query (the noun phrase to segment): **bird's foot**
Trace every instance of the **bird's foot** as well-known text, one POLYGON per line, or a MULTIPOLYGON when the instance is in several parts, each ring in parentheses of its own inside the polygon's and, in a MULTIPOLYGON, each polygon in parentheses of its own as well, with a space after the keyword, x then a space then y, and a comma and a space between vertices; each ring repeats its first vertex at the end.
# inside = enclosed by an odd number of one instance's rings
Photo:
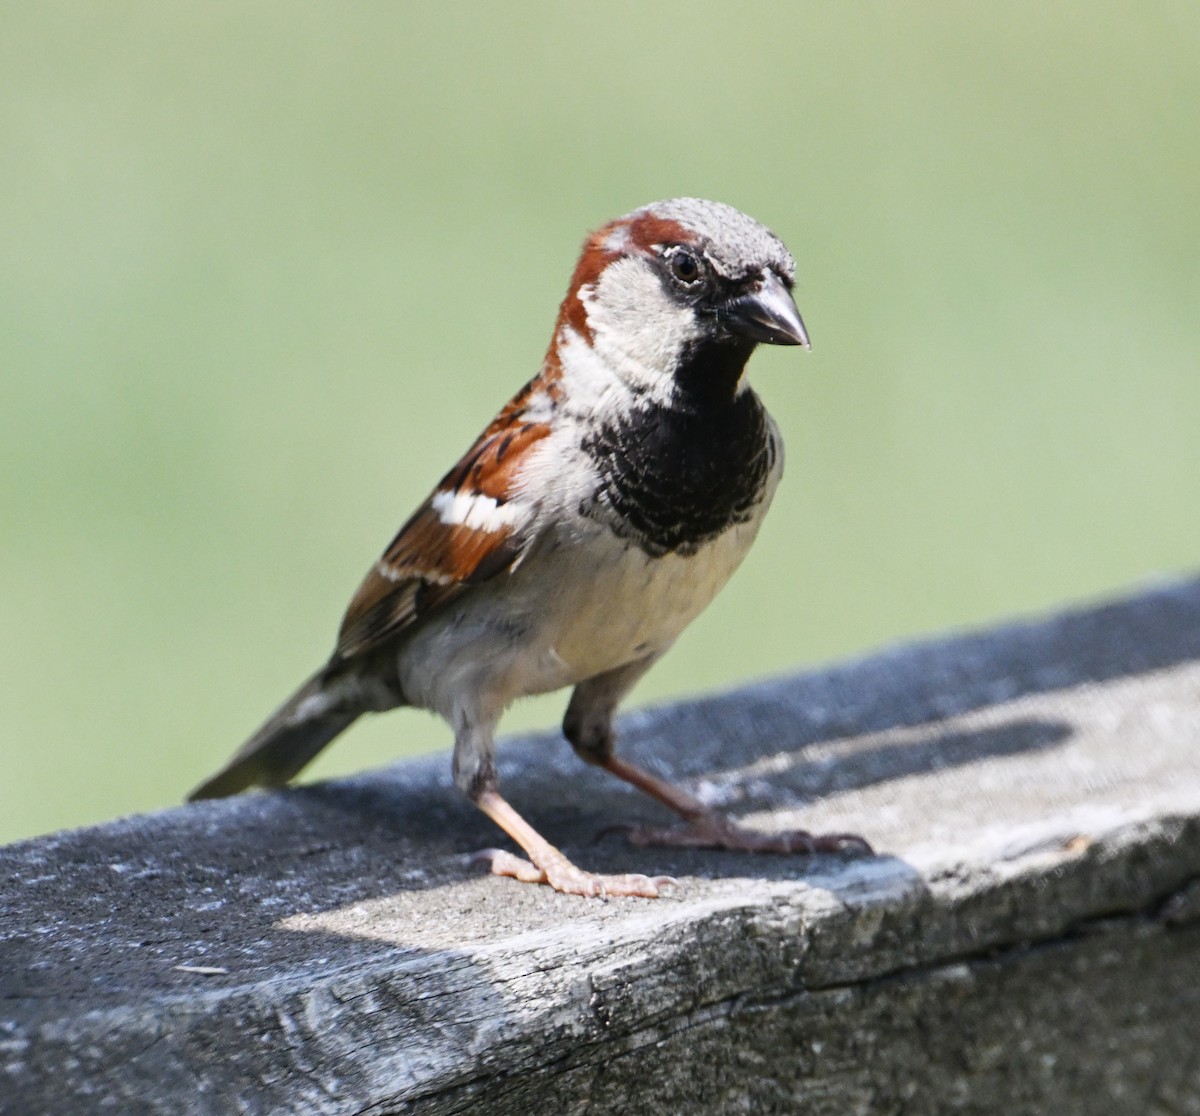
POLYGON ((484 849, 472 859, 488 863, 493 874, 513 878, 521 882, 547 884, 560 893, 588 897, 635 897, 658 898, 663 887, 678 885, 678 881, 668 876, 650 877, 638 874, 606 875, 587 872, 580 869, 563 856, 547 858, 546 867, 539 867, 531 861, 501 849, 484 849))
POLYGON ((855 834, 843 833, 815 834, 802 830, 771 833, 746 828, 715 811, 707 811, 689 818, 683 825, 674 827, 622 826, 615 828, 626 835, 631 843, 640 846, 654 845, 691 848, 719 848, 740 851, 783 854, 856 852, 870 855, 874 851, 865 839, 855 834))

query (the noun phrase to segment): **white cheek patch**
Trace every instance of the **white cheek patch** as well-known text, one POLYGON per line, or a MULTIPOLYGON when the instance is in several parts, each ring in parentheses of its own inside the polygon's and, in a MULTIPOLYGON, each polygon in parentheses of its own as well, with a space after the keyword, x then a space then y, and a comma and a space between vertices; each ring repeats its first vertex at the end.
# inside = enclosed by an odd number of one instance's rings
POLYGON ((592 290, 580 291, 579 297, 586 311, 594 349, 622 379, 640 391, 647 391, 657 398, 669 398, 673 391, 673 374, 686 347, 701 334, 694 312, 669 296, 651 264, 642 258, 624 257, 607 266, 592 290))
POLYGON ((515 525, 521 519, 521 507, 511 502, 502 505, 492 498, 478 493, 438 491, 432 498, 431 505, 442 523, 448 526, 462 526, 475 530, 495 532, 515 525))

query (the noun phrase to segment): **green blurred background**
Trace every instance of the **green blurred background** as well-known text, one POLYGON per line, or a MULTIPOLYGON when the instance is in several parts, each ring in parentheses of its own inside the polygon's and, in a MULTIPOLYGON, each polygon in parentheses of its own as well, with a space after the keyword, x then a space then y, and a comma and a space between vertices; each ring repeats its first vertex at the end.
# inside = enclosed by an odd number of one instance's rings
MULTIPOLYGON (((538 361, 586 229, 655 198, 688 193, 729 201, 777 229, 799 259, 798 295, 815 351, 761 351, 751 367, 789 442, 789 471, 755 552, 729 588, 639 689, 636 701, 656 701, 865 651, 903 637, 1046 609, 1194 567, 1200 546, 1194 491, 1200 471, 1200 8, 1190 3, 527 4, 205 3, 3 3, 0 73, 0 840, 175 803, 327 654, 348 595, 402 519, 538 361)), ((360 724, 311 770, 325 777, 449 744, 448 729, 411 711, 360 724)), ((505 729, 556 724, 561 695, 516 707, 505 729)))

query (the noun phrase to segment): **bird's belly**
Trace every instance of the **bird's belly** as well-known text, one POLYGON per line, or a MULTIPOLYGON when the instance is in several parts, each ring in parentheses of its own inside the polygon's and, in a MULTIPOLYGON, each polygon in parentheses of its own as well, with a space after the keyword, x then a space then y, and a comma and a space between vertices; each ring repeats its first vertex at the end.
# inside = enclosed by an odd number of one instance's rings
POLYGON ((470 602, 429 623, 401 654, 400 681, 409 703, 439 712, 453 722, 465 703, 496 715, 517 697, 553 691, 665 650, 714 597, 744 557, 757 531, 758 522, 736 525, 688 557, 670 554, 653 557, 597 526, 593 539, 544 540, 511 575, 503 575, 474 593, 470 602))
POLYGON ((720 590, 749 549, 757 524, 737 525, 690 556, 668 554, 654 557, 606 532, 585 547, 572 548, 571 562, 536 562, 530 572, 532 607, 528 611, 532 637, 527 652, 515 664, 514 683, 522 695, 554 690, 665 650, 720 590), (548 568, 560 572, 548 577, 548 568))

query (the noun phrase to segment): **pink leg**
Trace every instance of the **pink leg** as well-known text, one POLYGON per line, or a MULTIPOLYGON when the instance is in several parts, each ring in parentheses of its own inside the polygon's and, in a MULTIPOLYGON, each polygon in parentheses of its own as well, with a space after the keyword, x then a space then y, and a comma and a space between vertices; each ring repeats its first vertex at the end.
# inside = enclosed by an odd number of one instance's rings
POLYGON ((604 875, 585 872, 574 865, 562 852, 547 841, 494 789, 485 789, 474 799, 479 808, 512 838, 527 853, 528 861, 502 850, 487 850, 479 855, 489 861, 493 874, 512 877, 522 882, 547 884, 560 893, 592 897, 620 896, 659 897, 661 887, 676 882, 668 876, 648 877, 640 874, 604 875))

